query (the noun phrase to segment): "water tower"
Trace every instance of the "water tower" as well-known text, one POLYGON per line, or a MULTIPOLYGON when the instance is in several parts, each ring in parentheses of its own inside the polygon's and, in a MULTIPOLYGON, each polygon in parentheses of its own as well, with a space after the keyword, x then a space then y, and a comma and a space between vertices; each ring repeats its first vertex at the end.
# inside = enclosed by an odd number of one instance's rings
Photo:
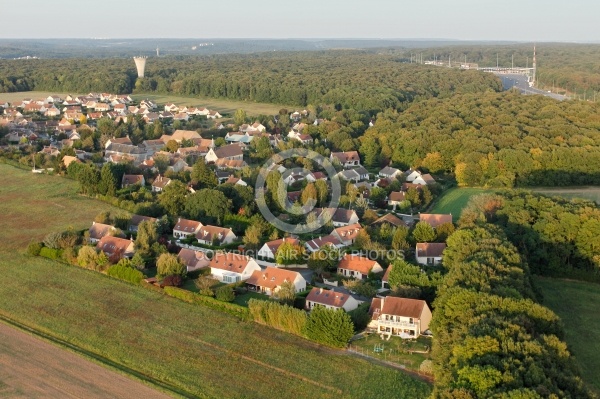
POLYGON ((146 61, 147 57, 143 56, 139 56, 137 57, 133 57, 133 58, 135 62, 139 78, 143 78, 144 77, 144 73, 146 61))

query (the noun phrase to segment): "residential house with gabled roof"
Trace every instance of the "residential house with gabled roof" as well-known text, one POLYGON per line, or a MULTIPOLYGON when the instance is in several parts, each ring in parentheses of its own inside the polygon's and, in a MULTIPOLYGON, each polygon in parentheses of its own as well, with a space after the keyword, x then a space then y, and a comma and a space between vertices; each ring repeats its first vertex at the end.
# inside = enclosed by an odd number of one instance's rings
POLYGON ((413 184, 426 185, 431 185, 437 182, 435 180, 430 174, 423 174, 413 179, 413 184))
POLYGON ((398 169, 388 166, 387 166, 383 168, 378 172, 378 176, 382 178, 391 178, 389 179, 395 178, 403 173, 398 169))
POLYGON ((122 188, 124 188, 135 185, 139 185, 143 187, 145 184, 145 179, 143 175, 134 175, 124 174, 122 180, 122 185, 121 183, 122 188))
POLYGON ((300 245, 300 241, 298 239, 289 237, 285 237, 283 238, 267 242, 261 247, 257 253, 258 256, 271 259, 275 259, 275 256, 279 247, 284 243, 290 243, 293 245, 300 245))
POLYGON ((443 253, 446 247, 446 243, 417 243, 416 246, 415 255, 417 263, 424 265, 439 265, 442 261, 443 253))
POLYGON ((422 173, 418 170, 413 170, 412 168, 404 172, 405 176, 406 175, 405 181, 408 182, 412 183, 417 177, 421 176, 422 173))
POLYGON ((419 218, 421 222, 425 222, 435 229, 437 227, 442 224, 449 223, 453 223, 452 214, 432 214, 420 213, 419 218))
POLYGON ((112 235, 116 235, 118 231, 114 226, 106 224, 93 222, 93 223, 89 230, 89 243, 97 243, 101 239, 106 236, 112 235))
POLYGON ((156 109, 157 107, 156 103, 155 103, 152 101, 145 99, 147 100, 143 100, 140 102, 140 106, 146 107, 148 109, 156 109))
POLYGON ((336 228, 332 231, 331 235, 335 237, 340 241, 343 246, 349 246, 353 244, 358 234, 362 229, 361 225, 357 223, 350 225, 336 228))
POLYGON ((270 296, 276 294, 284 282, 292 283, 296 292, 304 291, 306 288, 306 281, 300 273, 294 271, 272 267, 267 267, 263 270, 255 270, 252 274, 246 281, 246 283, 249 289, 270 296))
POLYGON ((119 259, 126 258, 130 258, 134 256, 135 250, 135 246, 133 241, 129 239, 122 238, 110 236, 105 236, 100 239, 96 246, 97 249, 102 251, 109 257, 117 256, 119 259))
POLYGON ((330 159, 333 163, 336 159, 344 168, 350 168, 356 166, 360 166, 360 159, 359 155, 357 151, 349 151, 347 152, 332 152, 330 155, 330 159))
POLYGON ((351 224, 355 224, 359 222, 359 218, 355 210, 353 210, 342 208, 314 208, 312 211, 315 215, 319 221, 324 221, 330 217, 332 223, 334 227, 338 227, 347 226, 351 224))
POLYGON ((164 105, 164 111, 170 112, 174 113, 179 112, 180 108, 176 104, 172 103, 168 103, 164 105))
POLYGON ((310 240, 305 243, 305 247, 310 253, 314 253, 327 246, 340 249, 344 246, 340 240, 340 239, 335 236, 331 235, 327 235, 310 240))
POLYGON ((215 162, 215 166, 219 169, 223 170, 225 169, 240 170, 247 166, 246 162, 242 160, 241 160, 219 159, 215 162))
POLYGON ((322 306, 328 309, 336 310, 341 308, 347 312, 354 310, 359 306, 359 302, 351 295, 347 293, 338 292, 317 287, 313 287, 306 298, 305 305, 306 310, 311 310, 316 306, 322 306))
POLYGON ((199 133, 195 131, 187 130, 179 130, 179 129, 174 131, 172 135, 163 135, 160 139, 166 144, 170 140, 174 140, 180 144, 183 140, 187 140, 202 139, 199 133))
POLYGON ((105 144, 105 149, 109 147, 110 147, 111 144, 118 144, 133 145, 133 143, 129 137, 130 136, 124 136, 126 137, 114 138, 114 137, 107 140, 105 144))
POLYGON ((402 185, 401 191, 407 192, 409 189, 413 188, 420 192, 422 189, 422 185, 411 183, 404 182, 402 185))
POLYGON ((245 186, 249 185, 246 182, 239 178, 238 178, 231 175, 229 177, 223 184, 229 184, 236 185, 245 186))
POLYGON ((165 142, 159 139, 155 139, 157 140, 145 140, 141 143, 140 147, 143 148, 146 152, 147 156, 151 156, 165 147, 165 142))
POLYGON ((201 251, 197 251, 190 249, 182 248, 178 254, 178 257, 184 265, 186 265, 187 270, 188 274, 190 272, 208 267, 210 263, 210 261, 205 253, 201 251))
POLYGON ((386 223, 394 227, 404 226, 409 228, 410 224, 399 218, 391 213, 389 213, 382 216, 370 224, 373 226, 379 226, 385 223, 386 223))
POLYGON ((378 334, 398 336, 402 338, 417 338, 428 329, 432 318, 432 314, 426 302, 422 300, 394 297, 389 296, 384 298, 374 298, 371 304, 369 311, 372 317, 369 327, 374 328, 378 334))
POLYGON ((212 162, 216 162, 219 160, 243 160, 243 151, 241 146, 238 143, 227 145, 217 148, 210 148, 204 159, 207 163, 212 162))
POLYGON ((176 238, 184 238, 188 236, 195 235, 200 229, 203 226, 201 222, 197 221, 180 218, 179 217, 173 229, 173 236, 176 238))
POLYGON ((208 245, 212 245, 219 246, 233 243, 237 238, 231 229, 217 226, 207 225, 202 225, 199 229, 195 234, 196 238, 200 244, 208 245))
POLYGON ((155 179, 152 184, 152 191, 157 193, 162 192, 165 187, 170 183, 171 183, 171 179, 165 177, 161 175, 158 175, 155 179))
POLYGON ((229 284, 247 280, 256 271, 261 271, 260 267, 253 258, 243 255, 227 252, 216 252, 214 255, 209 264, 212 276, 221 282, 229 284))
POLYGON ((72 162, 81 163, 81 162, 77 157, 65 155, 62 159, 62 162, 65 167, 68 168, 68 167, 72 162))
POLYGON ((222 118, 222 115, 217 111, 208 111, 210 112, 206 115, 207 117, 207 119, 215 119, 222 118))
POLYGON ((145 221, 151 222, 152 223, 156 223, 157 219, 156 218, 139 215, 134 214, 129 221, 128 226, 128 230, 132 232, 137 232, 140 224, 145 221))
POLYGON ((398 205, 406 200, 406 192, 400 191, 391 191, 388 197, 388 205, 390 206, 394 206, 394 207, 398 205))
POLYGON ((375 273, 383 272, 383 269, 379 263, 364 257, 358 255, 344 254, 337 267, 337 273, 342 276, 357 279, 366 279, 370 272, 375 273))

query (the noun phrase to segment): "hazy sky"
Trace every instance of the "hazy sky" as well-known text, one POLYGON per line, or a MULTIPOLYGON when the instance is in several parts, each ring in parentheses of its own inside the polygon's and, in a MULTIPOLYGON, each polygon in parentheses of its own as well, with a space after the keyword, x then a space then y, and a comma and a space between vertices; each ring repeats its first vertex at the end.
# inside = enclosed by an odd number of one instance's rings
POLYGON ((600 14, 600 0, 504 0, 500 1, 478 0, 361 0, 303 0, 299 1, 247 0, 189 1, 179 0, 107 0, 96 2, 65 0, 54 2, 46 0, 3 0, 0 4, 0 38, 271 38, 438 38, 476 40, 561 41, 600 41, 600 32, 597 28, 600 14))

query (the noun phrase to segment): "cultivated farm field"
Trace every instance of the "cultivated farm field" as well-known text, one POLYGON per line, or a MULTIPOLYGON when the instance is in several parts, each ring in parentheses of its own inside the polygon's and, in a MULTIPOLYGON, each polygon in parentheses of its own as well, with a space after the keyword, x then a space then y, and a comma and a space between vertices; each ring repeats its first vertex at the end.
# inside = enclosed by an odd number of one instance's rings
POLYGON ((59 93, 55 92, 33 91, 29 91, 27 92, 18 92, 4 93, 0 93, 0 101, 4 101, 11 102, 26 99, 24 98, 39 99, 44 99, 51 95, 57 95, 63 98, 70 94, 73 95, 82 95, 82 93, 59 93))
POLYGON ((563 197, 570 200, 573 199, 586 199, 595 202, 600 205, 600 187, 594 187, 590 186, 588 187, 563 187, 553 188, 555 187, 547 188, 532 188, 531 190, 537 193, 544 194, 550 196, 556 196, 563 197))
POLYGON ((600 395, 600 319, 598 315, 598 303, 600 303, 600 290, 598 284, 578 281, 537 277, 534 282, 540 288, 543 295, 543 304, 551 309, 561 317, 566 334, 566 341, 569 345, 582 372, 583 379, 600 395))
MULTIPOLYGON (((0 238, 4 244, 0 251, 0 316, 6 316, 41 332, 76 345, 96 359, 108 359, 124 372, 134 370, 138 378, 157 381, 183 396, 217 398, 279 398, 284 391, 288 397, 305 398, 376 398, 392 396, 399 398, 425 398, 430 392, 430 386, 398 371, 373 364, 344 352, 327 349, 296 337, 210 309, 185 303, 156 292, 122 282, 94 272, 40 258, 32 258, 22 253, 31 238, 39 239, 49 232, 62 230, 71 225, 77 229, 88 227, 98 211, 111 209, 107 204, 76 195, 76 182, 58 177, 34 174, 5 165, 0 165, 0 199, 6 212, 0 220, 0 238)), ((20 383, 28 383, 26 375, 20 383)))

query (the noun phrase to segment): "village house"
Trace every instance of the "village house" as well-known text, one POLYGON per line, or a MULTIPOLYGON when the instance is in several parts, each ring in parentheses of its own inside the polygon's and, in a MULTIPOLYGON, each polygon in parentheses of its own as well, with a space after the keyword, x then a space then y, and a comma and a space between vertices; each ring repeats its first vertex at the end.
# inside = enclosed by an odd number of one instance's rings
POLYGON ((158 219, 154 218, 140 215, 137 215, 133 214, 128 224, 128 230, 132 232, 137 232, 140 224, 145 221, 150 221, 148 222, 156 223, 158 219))
POLYGON ((360 166, 360 159, 359 155, 357 151, 350 151, 348 152, 332 152, 330 155, 330 160, 334 163, 336 159, 344 168, 350 168, 356 166, 360 166))
POLYGON ((65 155, 62 160, 62 162, 66 169, 67 169, 72 162, 81 163, 81 162, 77 157, 65 155))
POLYGON ((382 216, 370 224, 373 226, 380 226, 385 223, 386 223, 393 227, 398 227, 400 226, 409 227, 410 224, 399 218, 391 213, 389 213, 382 216))
POLYGON ((274 260, 278 249, 283 243, 290 243, 293 245, 300 245, 300 241, 298 239, 289 237, 285 237, 280 239, 267 242, 261 247, 257 253, 258 256, 265 258, 272 259, 274 260))
POLYGON ((353 244, 358 234, 362 228, 361 224, 356 223, 351 225, 336 228, 332 231, 331 235, 335 237, 340 241, 343 246, 349 246, 353 244))
POLYGON ((326 219, 330 219, 334 227, 338 227, 347 226, 351 224, 355 224, 359 222, 359 218, 355 210, 351 210, 342 208, 314 208, 312 211, 320 222, 325 222, 326 219))
POLYGON ((132 175, 124 174, 122 180, 122 185, 121 183, 122 188, 124 188, 135 185, 139 185, 143 187, 145 184, 145 179, 143 175, 132 175))
POLYGON ((431 227, 435 228, 442 224, 448 223, 452 223, 453 219, 452 218, 452 214, 431 214, 421 213, 419 216, 420 221, 428 223, 431 227))
POLYGON ((179 217, 173 229, 173 236, 176 238, 184 238, 192 235, 196 235, 196 234, 200 229, 203 226, 201 222, 180 218, 179 217))
POLYGON ((215 119, 222 118, 222 115, 217 111, 208 111, 210 112, 206 115, 207 117, 207 119, 215 119))
POLYGON ((155 178, 155 179, 152 184, 152 191, 158 193, 162 192, 165 187, 171 182, 171 179, 165 177, 161 175, 160 175, 155 178))
POLYGON ((394 210, 397 205, 398 205, 406 200, 406 193, 402 191, 391 191, 388 197, 388 205, 390 206, 394 206, 394 210))
POLYGON ((109 258, 115 256, 120 259, 125 258, 130 258, 134 256, 135 250, 135 246, 133 241, 128 239, 110 236, 105 236, 99 240, 96 246, 97 249, 103 251, 109 258))
POLYGON ((227 180, 222 183, 225 184, 230 184, 234 185, 247 186, 248 184, 246 182, 239 178, 233 177, 235 176, 230 175, 227 180))
POLYGON ((361 256, 356 255, 344 254, 337 267, 337 273, 342 276, 357 279, 366 279, 370 272, 375 273, 383 272, 383 268, 377 262, 361 256))
POLYGON ((182 248, 178 254, 178 257, 182 263, 186 266, 188 273, 197 270, 208 267, 210 263, 210 261, 204 252, 192 250, 193 249, 182 248))
POLYGON ((331 235, 327 235, 310 240, 305 243, 305 247, 310 253, 314 253, 327 246, 333 247, 338 249, 344 246, 338 237, 331 235))
POLYGON ((217 226, 208 225, 204 225, 199 228, 195 235, 197 240, 200 244, 209 245, 219 246, 223 245, 230 244, 238 238, 231 229, 217 226))
POLYGON ((369 311, 372 317, 369 327, 375 329, 377 334, 384 336, 398 336, 402 338, 417 338, 428 329, 432 318, 432 314, 426 302, 422 300, 394 297, 387 297, 383 298, 374 298, 371 304, 369 311))
POLYGON ((179 144, 184 140, 189 140, 191 141, 195 139, 202 139, 199 133, 195 131, 185 130, 175 130, 172 135, 163 135, 159 138, 166 144, 171 140, 175 140, 179 144))
POLYGON ((205 157, 205 162, 209 163, 214 162, 215 163, 220 160, 234 160, 243 161, 243 151, 241 145, 237 144, 232 144, 223 146, 215 149, 211 148, 208 152, 205 157))
POLYGON ((415 255, 417 263, 424 265, 439 265, 442 261, 443 252, 446 247, 446 243, 417 243, 416 248, 415 255))
POLYGON ((242 160, 219 159, 218 159, 215 163, 214 163, 217 168, 223 170, 227 169, 236 170, 240 170, 247 166, 248 166, 246 162, 242 160))
POLYGON ((321 288, 313 287, 306 298, 305 305, 306 310, 311 310, 316 306, 322 306, 328 309, 336 310, 338 309, 342 309, 348 312, 358 308, 359 302, 349 294, 321 288))
POLYGON ((366 169, 362 167, 357 167, 359 168, 347 169, 339 172, 336 176, 341 180, 343 180, 356 183, 360 181, 369 179, 369 174, 366 169))
POLYGON ((426 185, 431 185, 435 183, 436 182, 434 178, 429 174, 422 174, 414 179, 412 182, 413 184, 426 185))
POLYGON ((106 224, 93 222, 93 223, 89 230, 89 242, 93 244, 98 242, 104 237, 110 235, 116 235, 118 231, 114 226, 106 224))
POLYGON ((296 293, 306 290, 306 281, 299 272, 273 267, 267 267, 263 270, 257 270, 245 281, 249 289, 266 295, 271 296, 277 293, 283 284, 287 282, 293 284, 296 293))
POLYGON ((382 178, 387 178, 392 179, 402 174, 402 173, 399 169, 393 168, 389 166, 387 166, 383 168, 378 172, 378 176, 382 178))
POLYGON ((243 255, 227 252, 229 253, 217 252, 214 255, 209 264, 212 276, 221 282, 229 284, 247 280, 256 271, 261 271, 260 267, 253 258, 243 255))

